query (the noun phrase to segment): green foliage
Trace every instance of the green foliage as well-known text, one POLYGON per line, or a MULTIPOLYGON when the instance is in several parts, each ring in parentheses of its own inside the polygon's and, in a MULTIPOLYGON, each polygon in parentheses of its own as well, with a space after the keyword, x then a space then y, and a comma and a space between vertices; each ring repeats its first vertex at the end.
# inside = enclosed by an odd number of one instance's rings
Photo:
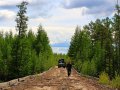
POLYGON ((109 83, 110 85, 110 82, 108 74, 104 72, 102 72, 99 77, 99 83, 108 85, 109 83))
POLYGON ((78 72, 81 72, 82 64, 83 63, 79 60, 74 64, 75 70, 76 68, 78 72))
MULTIPOLYGON (((57 56, 60 56, 58 55, 53 55, 53 53, 51 47, 49 43, 49 37, 48 39, 47 34, 45 31, 42 27, 41 24, 38 28, 38 33, 36 34, 33 33, 32 30, 28 31, 28 33, 26 33, 27 29, 27 24, 28 18, 26 15, 27 11, 27 6, 25 6, 29 3, 25 2, 22 2, 21 4, 17 6, 19 9, 19 10, 17 14, 16 23, 17 23, 16 28, 19 33, 18 34, 13 36, 12 33, 13 32, 7 33, 4 36, 2 32, 0 32, 0 81, 5 81, 10 80, 16 78, 22 77, 28 75, 39 73, 49 69, 51 67, 57 65, 57 56)), ((62 55, 65 57, 66 57, 66 55, 62 55)))
POLYGON ((8 32, 5 36, 5 39, 1 33, 0 40, 0 80, 7 80, 7 79, 9 72, 9 68, 11 57, 11 47, 12 41, 12 37, 10 33, 8 35, 8 32))
POLYGON ((92 59, 91 63, 90 61, 86 61, 82 64, 81 71, 80 72, 87 75, 95 76, 96 74, 96 65, 94 61, 92 59))
POLYGON ((72 60, 76 58, 78 47, 78 42, 77 42, 79 38, 80 29, 81 28, 77 26, 75 31, 74 35, 71 40, 69 49, 68 54, 68 55, 72 60))
POLYGON ((51 48, 49 44, 49 40, 47 36, 47 34, 41 25, 39 25, 38 30, 38 32, 36 38, 34 42, 34 45, 33 46, 35 50, 38 57, 38 61, 39 65, 38 63, 39 70, 38 68, 39 72, 43 72, 44 70, 48 70, 51 66, 52 63, 51 62, 52 56, 53 58, 53 53, 51 48))
POLYGON ((90 73, 90 62, 89 61, 85 61, 82 66, 81 72, 84 74, 89 75, 90 73))
POLYGON ((82 30, 77 26, 76 29, 75 33, 72 38, 71 41, 70 46, 68 51, 68 55, 72 60, 72 62, 76 65, 74 65, 80 73, 86 74, 98 77, 100 73, 100 72, 104 71, 108 74, 110 78, 114 77, 116 71, 118 75, 119 73, 119 66, 120 61, 119 56, 120 58, 119 52, 120 48, 119 47, 120 43, 117 42, 120 42, 119 31, 115 31, 119 29, 119 28, 116 29, 117 26, 115 26, 119 24, 117 23, 119 22, 115 21, 116 19, 117 21, 120 16, 117 15, 117 17, 115 14, 114 18, 115 20, 110 19, 108 17, 102 20, 98 19, 94 22, 90 22, 87 26, 86 24, 82 30), (92 67, 91 65, 92 63, 92 67), (78 63, 79 62, 81 63, 78 63))
POLYGON ((51 48, 49 44, 49 40, 45 31, 41 25, 40 24, 38 28, 38 32, 34 45, 34 47, 38 56, 40 55, 38 54, 45 52, 47 56, 52 54, 52 52, 51 48))
POLYGON ((120 63, 119 65, 120 61, 120 6, 118 5, 116 5, 116 13, 113 18, 113 20, 112 27, 113 25, 112 29, 114 30, 114 41, 113 41, 115 45, 114 49, 115 53, 114 51, 114 56, 115 60, 113 64, 114 64, 115 67, 113 68, 115 72, 113 73, 117 72, 118 75, 120 75, 120 68, 119 70, 120 66, 120 63))
POLYGON ((12 59, 10 63, 11 67, 10 65, 10 71, 12 71, 10 74, 11 77, 9 78, 15 78, 24 76, 30 74, 30 64, 29 66, 30 62, 30 55, 31 57, 30 52, 30 47, 28 43, 28 40, 26 38, 27 25, 28 17, 24 14, 26 14, 26 9, 27 9, 26 5, 28 4, 27 2, 23 2, 19 5, 16 6, 20 9, 19 10, 17 14, 16 21, 17 25, 16 27, 17 31, 19 31, 18 37, 17 35, 14 42, 13 42, 11 54, 12 59))
POLYGON ((75 68, 81 73, 85 74, 99 77, 100 75, 100 79, 99 82, 105 84, 109 84, 109 76, 111 80, 114 76, 116 78, 111 81, 111 85, 114 87, 120 88, 119 82, 120 80, 120 18, 119 9, 120 9, 118 5, 116 5, 117 12, 113 17, 113 19, 106 18, 101 20, 99 19, 84 26, 82 30, 81 30, 79 26, 76 27, 75 32, 72 38, 71 39, 70 46, 68 51, 68 55, 70 58, 67 57, 67 55, 61 54, 53 54, 51 47, 49 43, 49 39, 42 25, 39 25, 37 34, 34 34, 31 30, 26 33, 28 28, 27 22, 29 18, 26 16, 27 10, 27 2, 22 2, 21 4, 17 6, 19 10, 17 14, 16 21, 17 25, 16 26, 16 30, 18 31, 18 35, 12 35, 12 32, 6 33, 4 36, 2 32, 0 32, 0 81, 4 81, 25 76, 28 75, 42 72, 49 69, 51 67, 57 65, 58 61, 60 58, 64 58, 67 62, 69 59, 73 63, 75 68), (117 74, 117 76, 115 76, 115 71, 117 74))
POLYGON ((95 43, 93 48, 94 52, 92 52, 93 54, 92 61, 94 61, 96 68, 96 76, 100 74, 98 73, 102 71, 102 69, 104 69, 103 66, 104 63, 103 60, 100 59, 104 57, 102 57, 104 53, 104 51, 105 50, 101 49, 101 45, 100 42, 97 42, 95 43))
POLYGON ((96 64, 94 60, 93 59, 90 63, 90 74, 88 75, 95 76, 96 76, 97 71, 96 64))
POLYGON ((28 18, 25 14, 28 12, 26 11, 27 9, 28 2, 23 1, 20 5, 18 5, 16 6, 20 9, 19 10, 17 14, 16 21, 17 25, 16 28, 19 33, 19 37, 24 37, 27 30, 27 26, 28 28, 27 24, 28 18))
POLYGON ((21 53, 19 58, 20 60, 20 67, 19 68, 20 72, 20 76, 22 76, 29 75, 31 71, 30 72, 31 62, 30 60, 31 56, 31 50, 29 49, 31 49, 29 45, 29 43, 27 39, 23 39, 21 42, 21 44, 20 53, 21 53))
POLYGON ((117 88, 120 89, 120 76, 119 75, 115 76, 115 78, 111 81, 111 85, 113 88, 117 88))

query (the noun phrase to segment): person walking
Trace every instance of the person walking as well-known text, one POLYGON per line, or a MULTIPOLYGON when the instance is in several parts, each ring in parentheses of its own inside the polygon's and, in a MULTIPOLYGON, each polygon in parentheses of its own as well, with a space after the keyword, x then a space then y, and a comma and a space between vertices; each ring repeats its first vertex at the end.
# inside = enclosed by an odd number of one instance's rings
POLYGON ((66 66, 68 77, 72 74, 71 73, 72 65, 70 61, 69 61, 66 66))

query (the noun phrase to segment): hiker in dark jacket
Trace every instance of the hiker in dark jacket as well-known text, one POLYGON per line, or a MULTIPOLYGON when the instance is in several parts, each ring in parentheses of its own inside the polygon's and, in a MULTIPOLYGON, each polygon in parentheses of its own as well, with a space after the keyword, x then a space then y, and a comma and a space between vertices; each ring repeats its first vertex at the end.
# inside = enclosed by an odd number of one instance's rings
POLYGON ((70 76, 72 67, 72 65, 69 61, 66 66, 68 76, 70 76))

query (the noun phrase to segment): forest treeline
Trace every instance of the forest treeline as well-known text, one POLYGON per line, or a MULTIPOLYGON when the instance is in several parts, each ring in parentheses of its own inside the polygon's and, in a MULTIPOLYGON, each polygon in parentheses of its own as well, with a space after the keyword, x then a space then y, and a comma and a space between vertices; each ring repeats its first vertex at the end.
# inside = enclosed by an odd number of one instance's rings
MULTIPOLYGON (((19 10, 16 17, 15 22, 16 20, 16 30, 18 34, 13 35, 13 33, 11 32, 4 34, 0 31, 0 82, 22 77, 28 75, 30 75, 43 72, 43 71, 47 70, 51 67, 57 65, 57 63, 58 59, 63 58, 68 61, 68 55, 72 61, 73 64, 77 71, 84 74, 93 76, 97 77, 101 76, 99 75, 104 72, 107 73, 110 79, 114 79, 117 76, 119 76, 119 82, 120 80, 120 9, 119 5, 116 5, 116 11, 115 15, 111 18, 99 19, 86 25, 85 25, 82 30, 79 26, 77 26, 74 34, 71 40, 70 46, 67 55, 58 54, 54 54, 50 45, 48 36, 41 24, 38 27, 36 35, 32 30, 28 30, 28 25, 27 23, 29 19, 26 14, 27 12, 27 7, 28 3, 26 2, 22 2, 21 4, 17 6, 19 10)), ((116 82, 115 79, 114 82, 116 82)))
POLYGON ((69 48, 68 55, 71 59, 76 69, 81 73, 88 75, 99 77, 99 76, 102 72, 106 72, 110 78, 111 79, 115 77, 116 75, 120 75, 120 9, 119 5, 116 5, 116 12, 114 16, 111 18, 99 19, 95 20, 97 21, 91 22, 87 25, 84 26, 82 30, 78 25, 76 28, 76 30, 71 40, 70 46, 69 48))
POLYGON ((12 79, 21 77, 34 74, 43 72, 43 71, 47 70, 51 67, 57 65, 57 62, 60 57, 66 58, 66 55, 58 54, 53 54, 53 52, 49 43, 49 39, 47 35, 47 34, 42 26, 43 25, 39 25, 37 31, 37 32, 35 35, 32 31, 34 30, 28 30, 28 25, 27 23, 29 19, 26 15, 27 11, 27 7, 28 3, 27 2, 23 2, 19 5, 17 5, 17 6, 19 10, 16 17, 15 22, 16 20, 16 29, 18 33, 19 34, 13 35, 13 33, 12 32, 8 32, 5 34, 4 35, 1 31, 0 34, 0 79, 1 83, 3 81, 11 80, 12 79))

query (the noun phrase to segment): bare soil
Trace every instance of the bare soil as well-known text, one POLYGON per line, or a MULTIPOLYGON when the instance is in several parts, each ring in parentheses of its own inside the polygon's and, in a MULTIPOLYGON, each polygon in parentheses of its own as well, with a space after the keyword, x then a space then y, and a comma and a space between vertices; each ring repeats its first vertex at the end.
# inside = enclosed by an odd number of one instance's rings
POLYGON ((67 72, 65 68, 58 68, 57 66, 53 68, 52 68, 49 70, 41 74, 31 76, 28 78, 22 81, 22 80, 16 85, 10 86, 9 88, 5 89, 2 90, 112 90, 114 89, 111 89, 103 85, 100 85, 97 80, 95 80, 81 76, 77 73, 75 69, 72 69, 72 72, 70 77, 67 76, 67 72))

